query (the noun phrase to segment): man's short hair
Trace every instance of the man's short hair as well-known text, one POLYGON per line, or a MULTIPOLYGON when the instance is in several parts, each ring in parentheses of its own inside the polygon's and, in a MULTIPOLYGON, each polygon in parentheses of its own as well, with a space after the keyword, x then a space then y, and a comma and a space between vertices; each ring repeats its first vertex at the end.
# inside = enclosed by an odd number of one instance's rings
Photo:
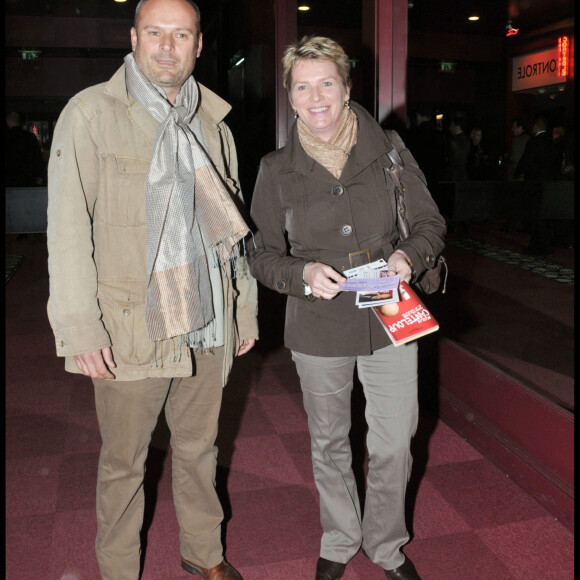
MULTIPOLYGON (((201 16, 199 8, 196 3, 192 0, 183 0, 193 7, 196 12, 196 23, 198 37, 201 32, 201 16)), ((143 7, 149 0, 140 0, 137 5, 135 10, 134 25, 135 30, 138 30, 138 19, 140 11, 143 7)))
POLYGON ((525 130, 525 126, 522 118, 517 117, 515 118, 514 118, 512 122, 517 128, 521 128, 525 130))
POLYGON ((18 112, 11 112, 6 115, 6 123, 10 126, 20 126, 21 124, 21 118, 18 112))
POLYGON ((433 108, 431 105, 425 104, 418 104, 415 110, 415 113, 421 116, 426 118, 431 119, 433 115, 433 108))
POLYGON ((536 125, 540 131, 547 131, 548 127, 548 122, 546 117, 542 115, 536 115, 534 118, 534 125, 536 125))
POLYGON ((344 50, 339 44, 330 38, 314 35, 304 37, 295 43, 288 46, 285 51, 282 61, 283 65, 283 84, 288 93, 291 93, 292 77, 292 68, 302 60, 329 60, 333 62, 337 65, 338 71, 345 88, 349 88, 351 84, 349 59, 344 50))
POLYGON ((453 116, 450 121, 450 124, 452 124, 458 127, 463 131, 465 127, 465 123, 463 118, 459 116, 453 116))

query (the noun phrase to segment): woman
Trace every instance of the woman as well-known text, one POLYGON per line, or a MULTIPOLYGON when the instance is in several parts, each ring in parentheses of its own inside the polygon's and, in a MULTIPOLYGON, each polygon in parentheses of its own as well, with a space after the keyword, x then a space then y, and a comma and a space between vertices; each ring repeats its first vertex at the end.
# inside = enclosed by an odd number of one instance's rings
MULTIPOLYGON (((392 165, 386 153, 393 147, 381 128, 365 110, 349 100, 351 86, 348 57, 335 41, 322 37, 306 37, 286 49, 284 60, 284 83, 296 118, 286 146, 263 157, 253 196, 251 215, 257 227, 254 246, 249 256, 252 275, 270 288, 288 296, 284 343, 291 351, 299 375, 310 432, 314 475, 320 498, 320 514, 323 532, 315 580, 341 579, 347 563, 362 546, 367 556, 384 569, 388 579, 410 580, 420 578, 411 562, 399 549, 409 540, 404 517, 405 491, 411 468, 410 442, 417 426, 417 347, 415 342, 395 348, 370 309, 357 309, 354 292, 340 292, 339 282, 346 279, 340 274, 363 256, 367 262, 382 258, 388 261, 390 273, 408 281, 422 273, 444 246, 445 223, 426 189, 405 192, 412 235, 398 245, 393 185, 383 171, 392 165), (362 517, 352 468, 349 439, 350 403, 355 363, 365 392, 369 463, 365 511, 362 517)), ((394 134, 406 167, 425 179, 399 137, 394 134)))

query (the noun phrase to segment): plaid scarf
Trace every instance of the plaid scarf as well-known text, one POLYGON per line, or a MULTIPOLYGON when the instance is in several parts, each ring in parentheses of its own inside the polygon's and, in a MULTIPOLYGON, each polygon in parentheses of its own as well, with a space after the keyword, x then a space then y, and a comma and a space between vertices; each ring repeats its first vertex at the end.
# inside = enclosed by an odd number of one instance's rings
POLYGON ((214 317, 210 279, 204 240, 222 264, 238 256, 238 243, 249 231, 220 177, 188 125, 197 111, 199 88, 191 75, 182 86, 174 107, 169 103, 139 69, 131 52, 125 57, 126 81, 129 93, 159 122, 148 171, 146 189, 147 256, 148 280, 146 299, 146 321, 149 337, 153 341, 185 335, 190 346, 196 347, 196 332, 210 324, 214 317))

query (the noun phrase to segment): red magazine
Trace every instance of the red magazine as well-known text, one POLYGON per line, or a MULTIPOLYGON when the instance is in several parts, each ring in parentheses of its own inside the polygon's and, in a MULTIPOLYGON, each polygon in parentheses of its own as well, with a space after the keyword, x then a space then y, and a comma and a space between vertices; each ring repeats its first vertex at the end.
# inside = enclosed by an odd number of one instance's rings
POLYGON ((399 287, 400 301, 382 306, 371 307, 395 346, 403 344, 435 331, 439 330, 439 325, 411 287, 406 282, 401 281, 399 287))

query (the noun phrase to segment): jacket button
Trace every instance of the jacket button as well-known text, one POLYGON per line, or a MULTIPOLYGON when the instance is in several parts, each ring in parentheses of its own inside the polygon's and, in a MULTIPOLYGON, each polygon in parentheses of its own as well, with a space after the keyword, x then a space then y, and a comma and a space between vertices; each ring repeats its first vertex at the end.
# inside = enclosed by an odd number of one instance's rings
POLYGON ((286 285, 286 282, 283 280, 279 280, 276 285, 279 290, 281 290, 285 289, 286 285))
POLYGON ((434 255, 430 254, 429 253, 426 257, 426 263, 430 266, 434 265, 435 261, 435 259, 434 255))
POLYGON ((347 236, 351 235, 352 231, 352 226, 348 224, 346 224, 342 226, 340 231, 343 236, 347 236))
POLYGON ((343 194, 344 190, 343 186, 341 185, 336 185, 332 187, 332 193, 336 196, 340 196, 343 194))
POLYGON ((129 316, 130 314, 130 310, 128 309, 124 309, 123 311, 123 315, 125 316, 129 316))
POLYGON ((59 148, 56 152, 57 157, 60 157, 61 155, 61 151, 59 148))

